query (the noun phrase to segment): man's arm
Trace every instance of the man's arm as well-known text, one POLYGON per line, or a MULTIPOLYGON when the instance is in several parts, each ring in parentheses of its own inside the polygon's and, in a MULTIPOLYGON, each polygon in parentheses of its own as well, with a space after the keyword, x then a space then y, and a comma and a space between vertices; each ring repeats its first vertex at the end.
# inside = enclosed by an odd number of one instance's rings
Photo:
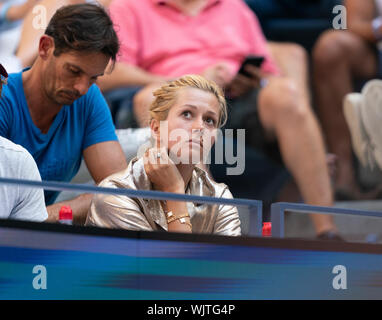
POLYGON ((154 83, 160 83, 166 80, 165 77, 158 76, 146 71, 140 67, 140 55, 142 48, 143 41, 141 33, 141 28, 137 14, 137 7, 133 5, 134 1, 117 0, 110 3, 109 13, 116 28, 117 34, 121 44, 120 49, 118 54, 119 60, 115 65, 114 69, 111 74, 106 74, 97 81, 97 83, 102 91, 105 92, 117 88, 129 86, 145 86, 154 83))
POLYGON ((100 183, 104 179, 114 173, 118 172, 127 168, 127 163, 126 158, 120 145, 118 141, 107 141, 92 145, 85 149, 83 153, 84 159, 88 169, 96 184, 100 183))
POLYGON ((118 88, 129 86, 143 86, 154 83, 158 83, 163 82, 167 80, 167 78, 150 73, 136 66, 132 65, 122 62, 116 62, 114 69, 110 74, 106 74, 98 79, 97 84, 103 92, 104 92, 118 88))
MULTIPOLYGON (((92 145, 85 149, 83 153, 84 159, 88 169, 96 184, 100 182, 108 176, 112 174, 120 171, 126 168, 127 166, 126 158, 118 141, 106 141, 108 142, 103 142, 92 145)), ((47 207, 49 217, 47 222, 57 222, 60 208, 65 205, 69 205, 72 209, 73 213, 73 222, 76 224, 85 224, 87 213, 91 203, 93 194, 83 194, 71 200, 66 201, 54 204, 47 207)))
POLYGON ((376 16, 376 9, 375 4, 373 0, 345 0, 345 4, 347 11, 347 18, 349 31, 351 31, 368 41, 374 43, 377 41, 374 34, 372 26, 372 21, 376 16))
POLYGON ((86 215, 92 199, 92 194, 83 194, 73 199, 53 204, 47 207, 48 214, 48 218, 45 222, 51 222, 53 223, 58 222, 60 208, 63 206, 71 206, 73 213, 73 223, 83 225, 86 219, 86 215))

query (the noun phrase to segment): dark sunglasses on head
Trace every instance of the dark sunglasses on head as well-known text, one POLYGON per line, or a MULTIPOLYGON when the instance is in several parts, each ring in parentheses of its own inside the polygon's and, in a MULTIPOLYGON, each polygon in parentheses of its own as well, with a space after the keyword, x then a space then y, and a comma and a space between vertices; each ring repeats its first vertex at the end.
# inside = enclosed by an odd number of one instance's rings
POLYGON ((2 84, 6 84, 6 81, 8 77, 8 74, 4 67, 0 64, 0 79, 2 84))

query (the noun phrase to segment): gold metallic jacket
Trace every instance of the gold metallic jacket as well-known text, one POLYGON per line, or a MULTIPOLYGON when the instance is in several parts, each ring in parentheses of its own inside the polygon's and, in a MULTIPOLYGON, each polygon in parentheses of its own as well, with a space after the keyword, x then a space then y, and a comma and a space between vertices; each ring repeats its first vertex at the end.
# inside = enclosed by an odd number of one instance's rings
MULTIPOLYGON (((150 231, 155 230, 163 230, 168 231, 168 227, 166 217, 159 200, 136 198, 130 198, 126 196, 119 195, 97 194, 93 198, 91 206, 89 210, 87 219, 85 224, 100 227, 150 231)), ((213 204, 200 204, 187 202, 188 211, 192 225, 193 233, 202 233, 235 236, 241 235, 240 221, 236 206, 213 204)), ((129 164, 127 169, 110 176, 101 182, 99 186, 111 188, 125 188, 137 190, 152 190, 152 185, 146 174, 144 167, 143 158, 135 158, 129 164)), ((192 177, 186 190, 186 194, 223 198, 232 198, 232 195, 227 186, 221 183, 217 183, 210 178, 206 172, 199 168, 195 167, 192 177)))

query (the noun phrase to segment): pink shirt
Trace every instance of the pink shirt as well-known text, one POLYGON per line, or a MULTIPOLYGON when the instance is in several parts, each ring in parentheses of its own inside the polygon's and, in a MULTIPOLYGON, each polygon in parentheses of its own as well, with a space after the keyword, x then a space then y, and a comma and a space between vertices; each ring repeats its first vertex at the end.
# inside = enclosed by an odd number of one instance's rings
POLYGON ((188 16, 183 13, 167 0, 114 0, 110 7, 110 14, 114 22, 121 44, 119 61, 137 66, 151 73, 165 76, 176 77, 186 74, 199 74, 208 67, 218 62, 225 62, 230 68, 233 75, 237 72, 243 59, 250 54, 266 56, 262 69, 266 73, 277 74, 278 70, 267 49, 266 42, 257 18, 242 0, 210 0, 201 12, 195 17, 188 16))

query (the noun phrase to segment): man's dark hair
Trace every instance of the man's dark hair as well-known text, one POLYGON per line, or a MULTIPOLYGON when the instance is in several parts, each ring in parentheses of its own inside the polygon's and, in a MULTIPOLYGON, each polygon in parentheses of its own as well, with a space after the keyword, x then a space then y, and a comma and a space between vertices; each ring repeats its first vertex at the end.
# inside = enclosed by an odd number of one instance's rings
POLYGON ((70 51, 101 52, 109 56, 115 62, 119 47, 119 42, 111 20, 108 14, 101 6, 92 4, 78 4, 74 5, 64 6, 58 9, 48 24, 45 34, 50 36, 54 39, 55 47, 54 55, 57 56, 65 52, 70 51))
POLYGON ((0 66, 0 75, 1 75, 6 78, 8 78, 8 74, 6 70, 2 65, 1 63, 0 66))

